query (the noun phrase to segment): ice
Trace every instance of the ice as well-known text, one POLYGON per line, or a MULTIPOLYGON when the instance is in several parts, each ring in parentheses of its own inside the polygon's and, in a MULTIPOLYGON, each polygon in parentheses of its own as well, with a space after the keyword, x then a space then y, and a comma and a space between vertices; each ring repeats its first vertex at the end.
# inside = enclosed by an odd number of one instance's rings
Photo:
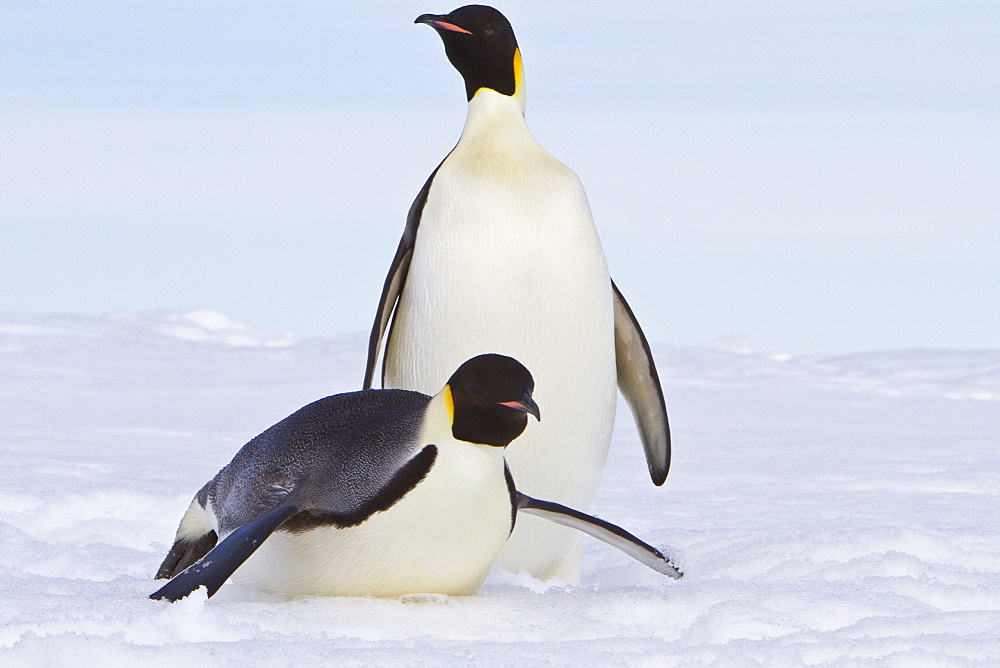
POLYGON ((734 336, 703 347, 653 345, 671 414, 675 458, 665 486, 653 488, 629 413, 621 407, 607 470, 591 511, 670 553, 686 574, 679 582, 660 576, 603 543, 587 539, 581 584, 536 581, 526 574, 496 572, 470 597, 410 596, 396 599, 277 597, 226 585, 209 601, 201 591, 174 605, 145 598, 159 586, 151 579, 190 498, 248 439, 310 400, 360 387, 367 339, 363 333, 300 341, 289 335, 257 331, 213 310, 114 314, 102 317, 0 313, 0 661, 5 666, 78 665, 84 659, 104 665, 425 664, 628 664, 653 666, 702 664, 989 665, 1000 661, 1000 352, 960 350, 898 350, 835 356, 794 356, 758 351, 734 336))

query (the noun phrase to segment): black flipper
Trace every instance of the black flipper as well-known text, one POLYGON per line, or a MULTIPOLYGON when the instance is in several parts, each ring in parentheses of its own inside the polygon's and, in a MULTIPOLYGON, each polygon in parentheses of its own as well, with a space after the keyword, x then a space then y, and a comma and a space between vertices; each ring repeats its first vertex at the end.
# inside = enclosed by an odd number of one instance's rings
POLYGON ((682 572, 673 564, 671 560, 659 551, 618 526, 557 503, 535 499, 518 491, 517 496, 517 511, 542 517, 561 525, 576 529, 615 547, 654 570, 675 579, 682 577, 682 572))
POLYGON ((510 533, 512 533, 515 527, 518 508, 518 493, 508 464, 505 460, 504 467, 505 479, 511 504, 511 520, 510 533))
POLYGON ((383 337, 404 285, 413 251, 412 242, 407 246, 407 235, 404 233, 385 281, 379 305, 370 335, 367 364, 364 381, 363 389, 371 389, 375 370, 383 337))
POLYGON ((203 585, 207 588, 209 597, 213 596, 223 584, 283 522, 299 512, 298 508, 290 504, 280 506, 261 515, 245 525, 235 530, 198 562, 185 570, 148 598, 156 600, 166 599, 173 602, 185 597, 203 585))
POLYGON ((366 370, 363 389, 371 389, 382 341, 404 286, 413 252, 420 220, 431 184, 440 165, 440 163, 424 184, 410 208, 402 237, 385 280, 379 304, 370 335, 366 370))
POLYGON ((614 323, 616 362, 618 386, 633 414, 645 452, 649 471, 655 485, 662 485, 668 474, 671 456, 671 439, 665 402, 651 351, 637 320, 618 288, 612 280, 614 299, 614 323))
POLYGON ((155 579, 169 579, 174 577, 202 558, 215 547, 218 539, 216 532, 212 530, 195 540, 177 540, 172 547, 158 569, 155 579))

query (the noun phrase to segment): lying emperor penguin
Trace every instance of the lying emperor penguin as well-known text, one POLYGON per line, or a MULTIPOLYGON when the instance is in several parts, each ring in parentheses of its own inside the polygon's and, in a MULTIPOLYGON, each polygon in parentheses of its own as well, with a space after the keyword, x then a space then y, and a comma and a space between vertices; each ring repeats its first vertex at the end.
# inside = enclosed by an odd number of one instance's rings
POLYGON ((675 579, 682 574, 661 552, 617 526, 559 504, 536 499, 518 492, 504 457, 504 448, 525 430, 529 414, 540 420, 540 410, 532 397, 534 382, 528 370, 513 358, 489 353, 464 362, 435 397, 407 390, 367 390, 331 396, 309 404, 250 440, 197 494, 181 520, 174 543, 155 577, 171 580, 150 597, 177 601, 204 585, 211 597, 231 575, 236 583, 281 595, 394 596, 419 593, 462 595, 473 593, 485 580, 493 562, 512 531, 520 511, 584 532, 616 547, 655 570, 675 579))

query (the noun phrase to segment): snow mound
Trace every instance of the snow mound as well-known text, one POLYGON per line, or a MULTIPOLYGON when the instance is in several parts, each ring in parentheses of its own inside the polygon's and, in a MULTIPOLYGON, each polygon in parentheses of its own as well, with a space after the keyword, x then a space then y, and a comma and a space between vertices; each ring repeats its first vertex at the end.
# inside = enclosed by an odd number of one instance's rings
POLYGON ((114 312, 107 315, 109 320, 139 328, 146 328, 153 332, 187 341, 217 343, 225 345, 241 347, 285 347, 293 345, 295 341, 290 332, 278 335, 252 328, 219 312, 206 309, 198 309, 184 312, 159 311, 152 314, 138 314, 130 312, 114 312))
POLYGON ((187 341, 237 347, 289 347, 297 342, 290 333, 277 334, 253 328, 226 315, 207 309, 198 309, 184 312, 163 310, 149 313, 118 311, 99 317, 63 314, 30 314, 0 313, 0 351, 16 351, 28 346, 39 344, 57 346, 62 339, 68 343, 80 339, 128 342, 167 337, 187 341))
POLYGON ((988 351, 911 350, 864 353, 820 359, 813 362, 818 369, 828 373, 830 384, 894 396, 940 396, 953 399, 971 399, 989 401, 1000 401, 1000 351, 988 351))
POLYGON ((748 355, 754 352, 752 342, 748 336, 735 334, 717 338, 708 343, 705 347, 719 351, 745 355, 748 355))
POLYGON ((790 388, 799 386, 849 390, 861 393, 895 397, 928 397, 990 401, 1000 401, 1000 350, 919 350, 877 351, 835 356, 799 356, 753 353, 743 340, 723 339, 703 348, 654 346, 656 357, 663 360, 661 374, 683 384, 699 385, 734 384, 790 388))

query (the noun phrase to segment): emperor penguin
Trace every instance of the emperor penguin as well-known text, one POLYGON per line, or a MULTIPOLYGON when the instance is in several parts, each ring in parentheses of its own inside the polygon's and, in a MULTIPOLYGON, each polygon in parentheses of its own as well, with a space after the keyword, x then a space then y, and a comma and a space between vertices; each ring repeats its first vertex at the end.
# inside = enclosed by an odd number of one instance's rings
POLYGON ((311 403, 254 438, 196 495, 180 522, 174 543, 155 577, 171 580, 149 598, 177 601, 204 585, 211 597, 230 576, 238 583, 264 591, 288 595, 394 596, 418 593, 468 595, 481 585, 521 511, 581 530, 619 548, 659 572, 677 579, 681 574, 665 555, 617 526, 566 507, 518 493, 504 459, 504 448, 524 431, 529 413, 539 420, 541 411, 532 396, 533 380, 529 371, 513 358, 488 353, 468 360, 455 371, 442 391, 433 397, 405 390, 371 390, 336 395, 311 403))
MULTIPOLYGON (((582 183, 573 171, 547 153, 532 136, 525 122, 525 86, 521 54, 510 22, 495 8, 470 4, 443 15, 423 14, 414 22, 432 26, 443 40, 447 57, 464 79, 469 110, 459 142, 428 178, 410 208, 402 237, 386 277, 370 337, 364 388, 371 388, 385 337, 382 387, 430 392, 449 369, 478 351, 492 350, 521 359, 534 373, 537 395, 546 407, 546 420, 508 450, 507 461, 522 491, 571 506, 586 509, 598 483, 606 461, 616 407, 616 384, 633 412, 654 485, 663 484, 670 465, 670 435, 664 398, 650 348, 634 314, 612 281, 582 183)), ((525 569, 537 578, 579 582, 580 535, 530 517, 518 524, 497 563, 514 573, 525 569)))

